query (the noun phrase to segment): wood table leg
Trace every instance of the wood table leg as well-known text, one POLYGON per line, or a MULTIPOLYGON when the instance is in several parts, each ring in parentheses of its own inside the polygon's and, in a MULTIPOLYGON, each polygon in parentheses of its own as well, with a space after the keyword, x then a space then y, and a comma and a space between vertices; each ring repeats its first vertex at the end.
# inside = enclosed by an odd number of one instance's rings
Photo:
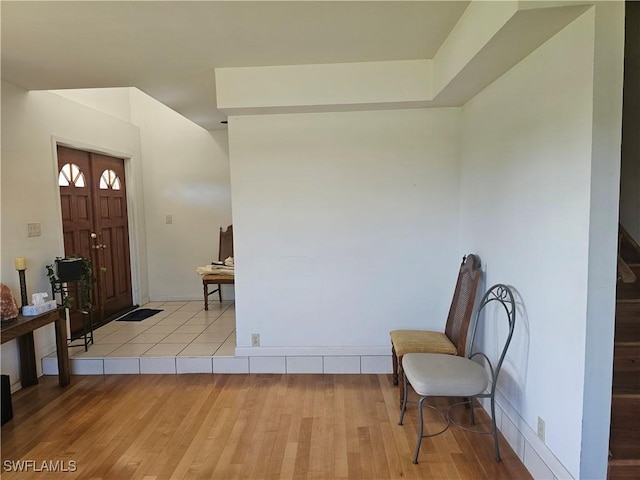
POLYGON ((62 315, 59 319, 55 321, 56 349, 57 353, 59 385, 63 387, 70 384, 70 371, 67 338, 66 320, 62 315))
POLYGON ((28 332, 18 338, 18 343, 20 359, 20 375, 22 388, 38 384, 37 374, 35 349, 33 332, 28 332))

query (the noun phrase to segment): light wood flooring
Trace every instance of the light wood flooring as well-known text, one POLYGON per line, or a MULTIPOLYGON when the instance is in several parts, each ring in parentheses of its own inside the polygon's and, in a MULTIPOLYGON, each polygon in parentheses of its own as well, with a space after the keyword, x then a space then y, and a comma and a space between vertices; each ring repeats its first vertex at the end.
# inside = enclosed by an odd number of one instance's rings
MULTIPOLYGON (((398 426, 398 391, 391 383, 391 375, 283 375, 277 374, 223 375, 196 374, 192 375, 137 375, 73 376, 71 385, 64 389, 57 387, 57 377, 41 377, 39 385, 22 390, 13 395, 14 419, 1 427, 3 479, 218 479, 390 479, 394 478, 465 479, 527 479, 531 477, 506 442, 501 438, 502 463, 495 462, 491 436, 469 433, 453 427, 442 435, 424 440, 418 466, 410 462, 416 438, 417 411, 415 403, 409 406, 404 426, 398 426), (73 460, 76 472, 8 472, 6 466, 18 460, 32 460, 37 464, 59 461, 68 468, 73 460)), ((434 432, 440 420, 427 409, 427 428, 434 432)), ((482 422, 488 422, 487 416, 482 414, 482 422)))

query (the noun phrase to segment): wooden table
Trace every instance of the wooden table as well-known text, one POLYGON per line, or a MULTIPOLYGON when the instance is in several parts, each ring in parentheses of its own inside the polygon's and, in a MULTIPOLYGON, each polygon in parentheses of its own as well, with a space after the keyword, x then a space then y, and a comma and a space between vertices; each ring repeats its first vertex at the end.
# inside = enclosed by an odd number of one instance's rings
POLYGON ((36 329, 51 323, 55 323, 56 344, 58 364, 59 385, 63 387, 70 383, 70 376, 69 359, 67 345, 67 337, 66 320, 62 315, 64 311, 56 309, 37 316, 25 316, 19 315, 15 320, 3 323, 1 327, 1 340, 2 344, 14 339, 18 340, 20 360, 20 374, 22 387, 38 384, 36 362, 36 356, 33 333, 36 329))

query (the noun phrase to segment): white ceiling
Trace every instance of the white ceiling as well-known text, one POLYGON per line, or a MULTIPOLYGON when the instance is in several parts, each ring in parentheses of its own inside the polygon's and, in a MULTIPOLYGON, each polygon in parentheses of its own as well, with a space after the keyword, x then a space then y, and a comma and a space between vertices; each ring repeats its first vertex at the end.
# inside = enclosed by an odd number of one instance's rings
POLYGON ((220 128, 224 115, 216 109, 214 68, 225 67, 335 63, 421 59, 432 58, 468 4, 468 1, 294 1, 272 2, 219 1, 123 2, 72 1, 16 2, 1 1, 1 33, 2 79, 29 90, 114 87, 136 87, 208 130, 220 128))

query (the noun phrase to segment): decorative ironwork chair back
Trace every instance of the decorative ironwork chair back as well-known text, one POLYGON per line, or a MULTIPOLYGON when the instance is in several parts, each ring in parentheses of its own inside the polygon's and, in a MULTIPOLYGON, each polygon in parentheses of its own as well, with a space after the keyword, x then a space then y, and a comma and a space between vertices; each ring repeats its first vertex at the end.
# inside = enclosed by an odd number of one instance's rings
MULTIPOLYGON (((491 390, 491 397, 494 396, 497 383, 497 379, 512 338, 515 326, 516 312, 514 297, 510 288, 503 284, 496 284, 489 289, 484 295, 479 304, 470 341, 468 358, 479 356, 483 357, 487 362, 491 372, 492 381, 491 390), (508 333, 499 358, 495 366, 484 352, 474 352, 475 339, 481 315, 486 307, 494 303, 498 308, 504 310, 508 323, 508 333)), ((487 325, 488 321, 485 319, 483 323, 487 325)), ((484 312, 484 316, 487 317, 488 312, 484 312)))

